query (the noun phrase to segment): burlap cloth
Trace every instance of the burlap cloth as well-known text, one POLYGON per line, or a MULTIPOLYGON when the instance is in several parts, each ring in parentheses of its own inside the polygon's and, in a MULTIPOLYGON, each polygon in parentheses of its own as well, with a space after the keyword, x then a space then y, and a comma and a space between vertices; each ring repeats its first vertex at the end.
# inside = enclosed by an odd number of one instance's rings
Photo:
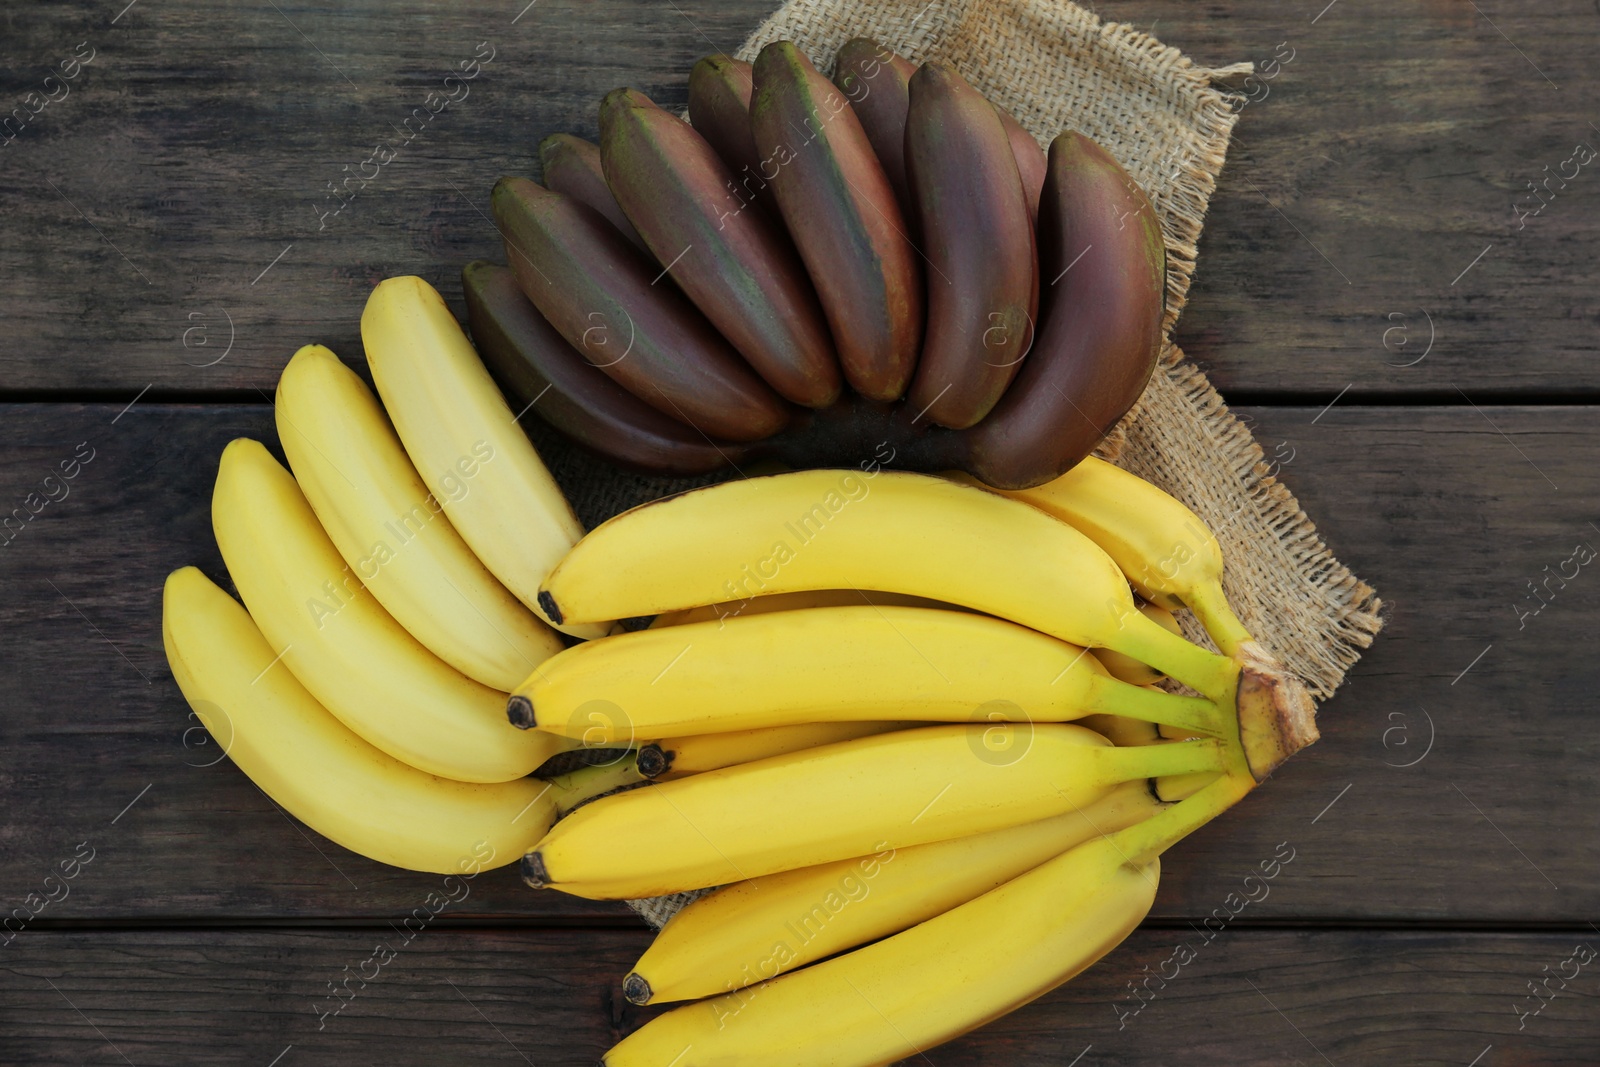
MULTIPOLYGON (((1104 445, 1100 453, 1176 495, 1198 513, 1223 544, 1227 597, 1250 631, 1300 677, 1319 700, 1330 696, 1381 626, 1377 595, 1332 556, 1291 493, 1275 479, 1251 433, 1230 411, 1205 376, 1170 341, 1171 328, 1182 310, 1195 266, 1196 245, 1237 114, 1216 82, 1249 71, 1249 64, 1207 69, 1132 27, 1110 22, 1063 0, 789 0, 741 47, 737 57, 749 60, 769 41, 791 39, 826 73, 840 45, 856 36, 869 36, 917 62, 937 56, 951 63, 994 102, 1006 108, 1045 145, 1064 128, 1080 130, 1111 152, 1146 190, 1163 220, 1168 260, 1164 355, 1139 405, 1104 445)), ((550 458, 587 523, 691 483, 624 475, 550 442, 550 458)), ((629 902, 659 928, 691 895, 629 902)), ((1184 620, 1190 638, 1211 644, 1191 618, 1184 620)))

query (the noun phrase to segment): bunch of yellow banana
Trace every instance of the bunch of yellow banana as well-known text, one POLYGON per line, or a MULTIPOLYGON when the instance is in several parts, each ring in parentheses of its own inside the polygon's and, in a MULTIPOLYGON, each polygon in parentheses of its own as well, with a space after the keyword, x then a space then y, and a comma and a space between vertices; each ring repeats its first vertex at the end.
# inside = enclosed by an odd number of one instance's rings
MULTIPOLYGON (((906 1059, 1028 1003, 1092 965, 1135 929, 1154 901, 1162 851, 1234 803, 1247 787, 1224 775, 1193 796, 1126 825, 1137 813, 1084 830, 1066 821, 1015 831, 1008 840, 967 839, 908 850, 887 861, 877 853, 821 875, 762 880, 785 896, 774 902, 750 886, 731 886, 690 905, 661 932, 662 949, 648 952, 624 984, 631 997, 663 1000, 703 994, 708 983, 696 980, 673 986, 684 970, 671 956, 684 946, 672 929, 682 918, 713 942, 730 932, 767 938, 730 953, 691 946, 698 967, 723 982, 721 996, 659 1016, 608 1051, 603 1067, 734 1067, 738 1065, 880 1065, 906 1059), (858 902, 852 899, 811 943, 795 921, 817 923, 815 901, 838 897, 840 884, 872 885, 870 878, 886 879, 877 914, 844 917, 858 902), (737 894, 728 910, 746 909, 736 922, 720 923, 714 912, 724 894, 737 894), (876 936, 882 939, 787 973, 780 973, 876 936), (889 880, 894 865, 908 859, 907 870, 889 880), (799 902, 797 913, 775 910, 799 902), (664 983, 659 999, 652 980, 664 983), (886 914, 903 906, 903 918, 886 914)), ((874 904, 870 887, 859 904, 874 904)))
POLYGON ((396 278, 376 287, 361 325, 377 396, 327 348, 306 346, 285 367, 274 412, 287 467, 256 440, 234 440, 222 453, 212 504, 213 532, 242 605, 192 566, 168 578, 162 631, 173 672, 196 714, 236 764, 280 806, 332 840, 379 861, 430 872, 474 871, 518 860, 528 884, 604 900, 708 890, 671 920, 623 984, 637 1004, 712 998, 658 1017, 609 1052, 605 1064, 885 1064, 989 1021, 1062 983, 1118 944, 1151 907, 1163 851, 1235 802, 1317 734, 1306 691, 1252 639, 1222 594, 1220 546, 1194 514, 1155 486, 1092 458, 1036 489, 994 492, 964 476, 822 469, 743 479, 637 507, 586 534, 441 298, 419 278, 396 278), (550 777, 551 758, 578 747, 635 750, 633 757, 550 777), (1220 652, 1187 641, 1172 611, 1192 610, 1220 652), (649 616, 649 629, 614 633, 620 620, 649 616))
POLYGON ((1039 489, 1003 494, 944 478, 894 472, 802 471, 727 483, 639 507, 595 528, 553 569, 538 597, 546 616, 568 626, 655 615, 651 628, 572 646, 546 661, 511 693, 507 712, 515 725, 576 743, 638 746, 637 768, 653 785, 601 798, 556 823, 522 861, 525 881, 589 898, 631 898, 718 887, 677 912, 623 983, 634 1003, 713 998, 657 1017, 607 1054, 606 1065, 887 1064, 975 1027, 1048 991, 1105 954, 1141 921, 1154 897, 1160 852, 1234 803, 1317 733, 1305 690, 1254 643, 1221 594, 1221 550, 1199 519, 1169 495, 1112 465, 1092 460, 1039 489), (1193 609, 1223 653, 1184 640, 1170 611, 1193 609), (1151 685, 1164 677, 1189 688, 1189 695, 1151 685))
POLYGON ((244 608, 192 567, 168 579, 163 628, 174 674, 196 713, 236 764, 292 815, 354 851, 397 866, 444 872, 513 862, 541 838, 560 813, 591 795, 641 780, 630 759, 549 782, 527 777, 573 743, 555 735, 515 730, 504 714, 508 691, 564 646, 532 605, 546 573, 583 533, 574 515, 441 298, 419 278, 393 278, 378 285, 361 323, 369 361, 387 408, 329 349, 307 345, 291 359, 280 380, 274 415, 292 474, 256 440, 237 439, 222 452, 212 504, 213 528, 225 564, 244 608))

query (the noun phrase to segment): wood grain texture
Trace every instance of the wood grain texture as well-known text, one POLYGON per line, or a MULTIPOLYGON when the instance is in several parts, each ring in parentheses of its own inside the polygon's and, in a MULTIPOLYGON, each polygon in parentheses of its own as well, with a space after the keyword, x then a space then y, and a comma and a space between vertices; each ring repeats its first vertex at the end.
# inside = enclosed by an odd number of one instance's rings
MULTIPOLYGON (((0 913, 39 912, 0 952, 0 1059, 8 1064, 385 1062, 586 1064, 649 1014, 622 1004, 615 985, 650 936, 626 907, 528 891, 508 869, 485 874, 411 941, 397 928, 441 883, 362 860, 295 824, 219 755, 177 694, 159 647, 159 589, 167 571, 191 561, 222 580, 207 513, 217 454, 239 434, 275 442, 267 399, 293 350, 319 340, 359 367, 358 317, 371 286, 389 274, 421 273, 460 311, 458 265, 501 255, 486 199, 500 174, 537 174, 536 142, 554 130, 594 136, 599 96, 624 83, 678 108, 695 58, 740 43, 776 1, 497 0, 494 5, 115 2, 100 8, 17 3, 1 9, 0 196, 0 397, 91 398, 115 403, 1 405, 0 548, 0 798, 0 913), (329 984, 359 971, 381 941, 397 955, 337 1016, 329 984), (464 97, 424 119, 457 64, 492 53, 464 97), (359 172, 380 144, 395 155, 340 212, 330 187, 359 172), (46 876, 88 853, 63 899, 40 904, 46 876), (153 402, 214 397, 247 402, 221 407, 153 402)), ((1600 544, 1600 445, 1591 408, 1474 406, 1486 396, 1600 397, 1594 164, 1570 178, 1574 145, 1600 147, 1592 44, 1600 11, 1591 1, 1449 3, 1115 0, 1099 14, 1146 29, 1205 64, 1258 63, 1201 242, 1198 275, 1176 338, 1227 394, 1314 406, 1242 409, 1336 554, 1383 592, 1389 625, 1321 716, 1323 736, 1253 796, 1169 854, 1154 920, 1099 966, 1035 1004, 913 1062, 949 1067, 1222 1064, 1592 1065, 1600 1043, 1600 981, 1591 965, 1535 1017, 1529 991, 1583 943, 1600 945, 1600 815, 1593 707, 1600 577, 1559 577, 1578 543, 1600 544), (1240 906, 1246 875, 1293 848, 1265 898, 1240 906), (1180 944, 1198 951, 1177 979, 1151 981, 1180 944), (1361 407, 1375 393, 1452 407, 1361 407), (1135 981, 1156 997, 1132 1017, 1135 981)), ((529 419, 529 430, 588 523, 676 485, 615 475, 529 419)))
POLYGON ((1196 279, 1176 339, 1224 391, 1340 393, 1428 393, 1452 403, 1483 393, 1595 393, 1600 383, 1596 243, 1600 229, 1600 157, 1583 167, 1570 162, 1579 143, 1600 152, 1593 102, 1600 84, 1590 45, 1600 28, 1600 10, 1586 0, 1529 4, 1323 0, 1315 4, 1189 9, 1188 17, 1162 3, 1105 4, 1100 13, 1144 27, 1204 62, 1255 61, 1258 78, 1240 88, 1248 95, 1200 244, 1196 279))
MULTIPOLYGON (((425 931, 407 944, 394 930, 281 930, 25 934, 9 946, 0 977, 0 1016, 8 1064, 111 1063, 299 1064, 344 1061, 395 1065, 479 1062, 592 1066, 608 1046, 652 1013, 623 1004, 616 986, 647 943, 644 931, 425 931), (381 968, 371 962, 380 945, 394 955, 381 968), (339 1014, 330 982, 347 991, 339 1014)), ((1409 1067, 1464 1067, 1493 1046, 1479 1063, 1592 1067, 1600 980, 1591 963, 1534 1016, 1526 983, 1558 971, 1577 945, 1600 942, 1592 933, 1522 934, 1230 931, 1206 945, 1188 930, 1142 929, 1098 965, 1046 997, 969 1036, 904 1062, 942 1067, 1106 1067, 1405 1064, 1409 1067), (1143 981, 1186 942, 1194 957, 1164 985, 1156 978, 1139 1013, 1128 984, 1143 981)))
POLYGON ((621 83, 632 84, 671 108, 685 106, 687 69, 703 54, 736 46, 773 5, 771 0, 658 4, 518 0, 460 7, 415 1, 328 9, 301 3, 218 5, 194 1, 173 5, 139 4, 111 23, 122 4, 95 10, 37 5, 6 10, 0 48, 7 108, 20 101, 82 40, 97 50, 59 103, 48 105, 0 154, 0 309, 10 329, 0 360, 0 389, 193 390, 272 388, 281 367, 300 344, 317 341, 359 359, 358 320, 370 287, 386 276, 418 273, 437 285, 460 311, 459 267, 475 257, 501 257, 500 240, 488 218, 489 188, 502 174, 536 175, 538 140, 556 130, 595 137, 598 98, 621 83), (443 80, 478 54, 481 41, 494 51, 459 100, 430 115, 446 93, 461 97, 462 87, 443 80), (328 191, 351 177, 349 207, 325 218, 342 200, 328 191), (394 149, 392 162, 362 167, 380 144, 394 149))
MULTIPOLYGON (((538 138, 559 130, 594 136, 598 97, 627 82, 672 108, 684 104, 688 66, 703 53, 736 46, 772 7, 772 0, 655 4, 546 0, 453 8, 417 2, 322 11, 299 4, 223 7, 188 0, 95 11, 31 4, 6 9, 0 56, 6 107, 18 106, 83 41, 95 56, 0 154, 0 309, 9 329, 0 353, 0 391, 192 392, 269 390, 292 351, 316 340, 359 362, 357 321, 370 286, 389 274, 421 273, 460 311, 458 266, 502 251, 487 218, 488 187, 502 174, 535 174, 538 138), (403 126, 449 74, 484 42, 494 51, 462 101, 403 126), (330 186, 359 174, 380 143, 397 153, 337 216, 330 186)), ((1600 389, 1594 244, 1600 236, 1600 160, 1541 192, 1542 214, 1520 220, 1512 205, 1538 206, 1526 183, 1559 173, 1579 141, 1600 148, 1587 106, 1600 86, 1590 47, 1600 16, 1588 0, 1523 5, 1341 1, 1319 14, 1259 0, 1195 7, 1158 0, 1127 0, 1100 8, 1213 65, 1294 55, 1252 85, 1200 248, 1199 274, 1177 338, 1223 387, 1261 394, 1418 393, 1442 396, 1600 389)))
MULTIPOLYGON (((1587 408, 1331 408, 1252 408, 1245 413, 1337 553, 1385 593, 1389 629, 1321 714, 1323 737, 1244 803, 1174 851, 1155 914, 1197 920, 1221 906, 1243 877, 1287 841, 1298 855, 1250 919, 1581 923, 1600 913, 1600 809, 1574 800, 1600 790, 1591 694, 1600 686, 1593 636, 1600 619, 1600 577, 1584 568, 1533 617, 1526 583, 1567 560, 1581 540, 1600 545, 1593 502, 1600 494, 1600 443, 1587 408)), ((225 761, 190 716, 164 665, 159 632, 159 589, 166 572, 191 561, 223 580, 207 517, 216 459, 227 440, 244 434, 275 442, 266 407, 138 405, 120 414, 118 406, 18 405, 0 408, 0 502, 18 508, 82 442, 95 450, 60 501, 47 504, 0 553, 0 624, 25 637, 0 662, 0 787, 8 801, 0 891, 20 897, 80 840, 104 849, 65 902, 43 919, 243 919, 290 915, 331 919, 404 915, 438 880, 391 870, 355 857, 291 823, 225 761)), ((483 877, 458 915, 633 922, 627 909, 525 890, 507 870, 483 877)), ((594 461, 535 428, 536 438, 587 523, 676 486, 643 477, 602 501, 594 461)))
POLYGON ((1592 408, 1344 408, 1249 408, 1243 411, 1334 553, 1383 593, 1387 627, 1332 700, 1318 709, 1322 741, 1301 753, 1235 811, 1190 839, 1166 886, 1186 908, 1209 912, 1238 881, 1234 872, 1282 841, 1305 842, 1292 875, 1262 910, 1266 915, 1335 915, 1366 919, 1589 920, 1600 910, 1600 813, 1573 800, 1595 788, 1600 750, 1588 708, 1600 679, 1593 636, 1600 621, 1600 564, 1565 567, 1571 582, 1552 580, 1540 615, 1518 615, 1539 605, 1527 585, 1561 569, 1581 542, 1600 549, 1600 466, 1592 408))

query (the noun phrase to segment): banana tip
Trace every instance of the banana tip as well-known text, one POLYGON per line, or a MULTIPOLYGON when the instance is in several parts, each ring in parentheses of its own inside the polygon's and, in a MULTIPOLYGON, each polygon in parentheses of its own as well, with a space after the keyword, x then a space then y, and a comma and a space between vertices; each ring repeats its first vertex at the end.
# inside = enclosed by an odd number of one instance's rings
POLYGON ((636 1005, 645 1005, 650 1002, 652 995, 652 990, 647 980, 636 972, 632 972, 626 977, 623 984, 623 992, 628 1001, 636 1005))
POLYGON ((650 744, 641 748, 636 755, 636 768, 643 777, 654 778, 665 772, 671 766, 671 756, 657 744, 650 744))
POLYGON ((553 596, 547 591, 541 590, 538 595, 538 604, 552 622, 558 625, 562 624, 564 620, 563 615, 553 596))
POLYGON ((508 698, 507 707, 507 717, 511 724, 522 730, 530 729, 536 727, 536 718, 533 704, 526 696, 514 695, 508 698))
POLYGON ((520 862, 520 873, 523 880, 530 888, 541 889, 548 888, 550 883, 541 854, 535 850, 525 854, 520 862))

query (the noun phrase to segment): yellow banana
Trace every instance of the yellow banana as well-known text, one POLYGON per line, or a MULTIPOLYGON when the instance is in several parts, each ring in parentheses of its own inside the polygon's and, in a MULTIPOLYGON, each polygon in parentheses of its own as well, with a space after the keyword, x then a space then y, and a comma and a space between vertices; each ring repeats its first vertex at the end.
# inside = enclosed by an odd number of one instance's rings
POLYGON ((1137 611, 1127 581, 1110 557, 1082 533, 1030 506, 940 478, 908 473, 812 470, 730 482, 646 504, 607 521, 584 538, 550 575, 540 596, 547 616, 560 622, 600 622, 701 606, 743 597, 811 589, 873 589, 929 597, 1012 620, 1077 645, 1114 649, 1157 668, 1225 706, 1233 705, 1240 665, 1176 637, 1137 611))
MULTIPOLYGON (((362 338, 374 382, 400 438, 422 478, 462 536, 485 565, 515 595, 536 611, 539 584, 583 532, 566 498, 537 453, 456 320, 436 290, 420 277, 406 276, 382 280, 369 297, 361 321, 362 338)), ((603 629, 581 627, 567 631, 581 637, 599 636, 603 629)))
POLYGON ((555 737, 515 729, 505 720, 504 695, 461 674, 422 646, 361 587, 348 591, 338 609, 323 607, 323 584, 337 582, 346 566, 293 479, 259 442, 238 438, 222 454, 212 505, 213 528, 233 582, 269 644, 310 693, 352 730, 393 757, 433 775, 469 782, 501 782, 528 775, 554 754, 572 746, 555 737))
POLYGON ((681 625, 694 622, 729 619, 763 613, 821 607, 872 605, 918 606, 962 610, 956 606, 922 597, 866 590, 804 590, 690 608, 661 614, 651 624, 651 628, 681 625))
POLYGON ((1125 783, 1091 804, 1061 815, 1004 829, 854 858, 729 885, 692 902, 668 921, 623 984, 628 1000, 641 1004, 700 998, 741 988, 905 929, 960 905, 1088 840, 1123 829, 1163 809, 1143 780, 1125 783))
POLYGON ((424 646, 468 677, 498 690, 509 690, 562 645, 558 637, 510 593, 476 558, 423 484, 372 391, 327 348, 307 345, 295 354, 279 379, 275 412, 280 441, 302 491, 348 566, 324 588, 318 612, 336 612, 365 585, 382 606, 424 646))
POLYGON ((551 658, 511 695, 507 708, 512 722, 596 744, 842 720, 1067 721, 1088 713, 1110 713, 1178 725, 1191 732, 1225 735, 1228 724, 1211 701, 1133 686, 1113 678, 1085 650, 1029 628, 986 615, 917 607, 847 606, 785 611, 620 634, 571 647, 551 658))
POLYGON ((171 670, 192 709, 232 761, 276 803, 326 838, 371 859, 412 870, 452 873, 497 867, 517 859, 546 832, 558 814, 555 796, 549 784, 529 778, 488 785, 443 780, 400 762, 362 739, 320 705, 282 662, 245 610, 193 566, 175 571, 166 582, 163 601, 163 639, 171 670))
POLYGON ((750 762, 819 746, 920 725, 911 721, 878 721, 867 720, 811 723, 746 730, 683 736, 650 743, 640 748, 635 759, 641 776, 661 781, 750 762))
POLYGON ((1105 550, 1122 569, 1135 589, 1148 601, 1167 608, 1186 607, 1194 612, 1224 653, 1233 657, 1251 636, 1229 606, 1221 585, 1223 562, 1220 546, 1212 533, 1192 510, 1153 484, 1110 463, 1089 456, 1062 476, 1032 489, 1005 491, 1003 495, 1022 500, 1074 526, 1105 550))
POLYGON ((597 800, 564 819, 523 859, 522 874, 530 884, 599 899, 659 896, 1033 821, 1091 803, 1122 781, 1223 767, 1228 763, 1223 743, 1211 740, 1124 749, 1079 726, 1043 723, 989 726, 934 726, 866 737, 688 777, 597 800))
POLYGON ((1013 1010, 1069 980, 1115 947, 1141 922, 1154 900, 1161 852, 1235 801, 1249 785, 1224 777, 1193 798, 1112 835, 1090 840, 974 899, 883 940, 757 986, 673 1010, 631 1034, 606 1054, 602 1067, 748 1067, 751 1063, 769 1067, 872 1067, 911 1057, 1013 1010))
MULTIPOLYGON (((1137 660, 1123 654, 1106 649, 1099 649, 1093 653, 1102 666, 1115 678, 1133 685, 1153 685, 1166 677, 1163 673, 1137 660)), ((1138 605, 1139 612, 1156 622, 1173 634, 1181 636, 1182 632, 1179 623, 1170 610, 1145 602, 1138 605)))

